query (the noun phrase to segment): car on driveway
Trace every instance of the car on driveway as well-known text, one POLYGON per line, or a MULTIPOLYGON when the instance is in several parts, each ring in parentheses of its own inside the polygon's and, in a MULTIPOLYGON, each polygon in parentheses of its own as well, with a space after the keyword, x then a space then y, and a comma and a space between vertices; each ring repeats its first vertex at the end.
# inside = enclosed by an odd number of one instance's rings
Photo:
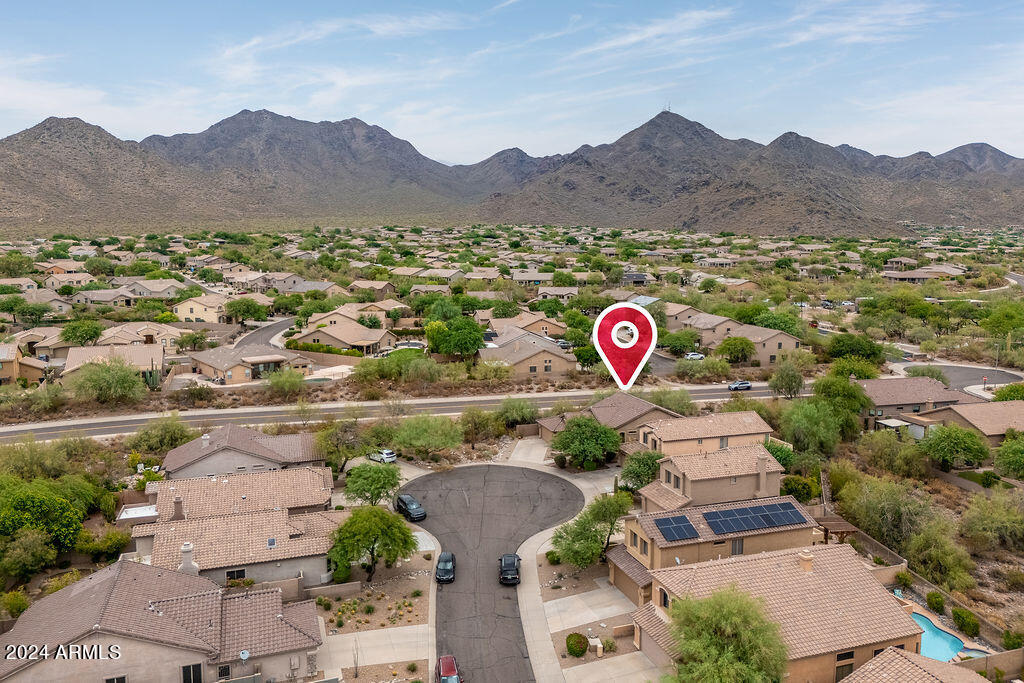
POLYGON ((705 359, 705 355, 697 352, 692 352, 685 354, 684 359, 687 360, 699 361, 705 359))
POLYGON ((439 554, 437 564, 435 571, 435 580, 439 583, 452 583, 455 579, 456 562, 454 554, 448 551, 444 551, 439 554))
POLYGON ((383 463, 394 463, 397 459, 397 455, 392 449, 381 449, 370 453, 367 457, 371 460, 383 463))
POLYGON ((415 522, 420 521, 426 518, 426 512, 418 500, 414 497, 408 494, 399 494, 394 501, 394 507, 395 511, 403 515, 409 521, 415 522))
POLYGON ((435 671, 435 683, 461 683, 464 681, 459 674, 457 664, 453 655, 445 655, 439 657, 435 671))
POLYGON ((736 380, 728 385, 729 391, 736 391, 751 390, 752 386, 750 382, 746 380, 736 380))
POLYGON ((520 568, 521 558, 516 554, 503 554, 499 559, 499 580, 501 584, 514 585, 520 583, 520 568))

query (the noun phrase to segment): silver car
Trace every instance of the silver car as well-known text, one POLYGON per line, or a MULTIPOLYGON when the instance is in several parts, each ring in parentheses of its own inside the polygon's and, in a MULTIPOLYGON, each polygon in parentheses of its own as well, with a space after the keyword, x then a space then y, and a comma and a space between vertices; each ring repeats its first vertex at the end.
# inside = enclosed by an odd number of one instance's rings
POLYGON ((385 463, 394 463, 397 459, 397 455, 393 450, 387 449, 381 449, 371 453, 367 456, 370 460, 385 463))

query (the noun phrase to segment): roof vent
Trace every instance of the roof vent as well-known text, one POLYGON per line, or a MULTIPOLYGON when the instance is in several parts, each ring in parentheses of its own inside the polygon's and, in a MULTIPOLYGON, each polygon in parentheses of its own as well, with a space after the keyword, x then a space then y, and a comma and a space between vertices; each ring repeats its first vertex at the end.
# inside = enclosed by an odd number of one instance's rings
POLYGON ((799 564, 802 570, 809 573, 813 570, 813 555, 807 550, 802 550, 798 555, 799 564))

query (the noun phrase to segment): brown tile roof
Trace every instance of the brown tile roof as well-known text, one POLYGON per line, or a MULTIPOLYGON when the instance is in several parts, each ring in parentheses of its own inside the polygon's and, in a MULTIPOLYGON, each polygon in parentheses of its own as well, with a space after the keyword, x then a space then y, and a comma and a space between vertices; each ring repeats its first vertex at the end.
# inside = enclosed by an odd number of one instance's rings
MULTIPOLYGON (((700 312, 687 319, 683 324, 694 329, 713 329, 724 323, 731 321, 731 319, 727 317, 704 312, 700 312)), ((732 321, 738 326, 741 324, 736 321, 732 321)))
POLYGON ((772 429, 755 411, 743 411, 739 412, 715 413, 709 415, 660 420, 648 423, 657 438, 662 441, 686 440, 700 438, 717 438, 723 436, 730 436, 761 433, 770 434, 772 429))
POLYGON ((225 449, 235 450, 282 465, 321 461, 323 456, 316 444, 314 435, 307 433, 276 436, 271 436, 255 430, 233 424, 229 424, 213 430, 209 433, 209 443, 205 445, 203 437, 199 437, 168 452, 162 465, 165 469, 172 472, 225 449))
POLYGON ((164 365, 164 349, 161 345, 151 344, 147 345, 115 345, 105 346, 69 347, 62 375, 69 375, 90 362, 105 363, 115 359, 122 359, 131 366, 141 371, 155 370, 160 371, 164 365))
POLYGON ((324 506, 330 501, 333 488, 333 477, 329 467, 298 467, 285 469, 148 482, 146 491, 156 495, 156 504, 159 521, 168 521, 172 517, 175 497, 181 496, 186 520, 269 510, 280 508, 286 510, 324 506))
POLYGON ((752 500, 746 500, 650 513, 641 513, 636 516, 637 521, 644 533, 660 548, 671 547, 766 534, 803 528, 815 528, 817 524, 807 511, 791 496, 779 496, 752 500), (804 519, 801 523, 720 534, 715 534, 703 516, 704 512, 741 508, 778 502, 791 502, 804 519), (656 524, 656 520, 685 514, 698 534, 696 538, 668 542, 656 524))
POLYGON ((981 683, 987 679, 972 671, 952 663, 939 661, 895 647, 888 647, 881 653, 863 665, 844 679, 850 683, 981 683))
POLYGON ((652 581, 651 575, 646 567, 630 553, 624 544, 620 544, 612 547, 606 554, 607 560, 634 582, 640 587, 650 585, 652 581))
POLYGON ((864 389, 865 393, 875 406, 902 405, 912 405, 930 402, 937 403, 947 402, 962 403, 975 403, 983 400, 960 391, 950 389, 937 380, 929 377, 900 377, 885 379, 856 380, 858 384, 864 389))
POLYGON ((642 497, 651 501, 659 507, 665 510, 675 510, 679 508, 684 507, 690 503, 691 499, 667 486, 663 482, 656 480, 638 490, 638 492, 642 497))
POLYGON ((666 652, 674 658, 679 656, 677 643, 669 631, 667 622, 662 619, 658 610, 653 603, 647 603, 631 615, 635 625, 643 631, 645 635, 649 636, 666 652))
POLYGON ((691 480, 704 480, 757 474, 759 458, 765 458, 766 473, 780 473, 785 470, 763 445, 759 443, 726 448, 703 453, 680 455, 663 458, 660 462, 669 461, 691 480))
POLYGON ((298 354, 263 344, 255 344, 236 348, 232 347, 222 346, 203 351, 192 352, 188 354, 191 359, 208 365, 219 370, 226 370, 245 363, 244 358, 262 355, 279 355, 285 357, 289 362, 300 358, 298 354))
POLYGON ((769 618, 778 623, 791 660, 798 659, 919 634, 923 631, 874 577, 853 548, 846 544, 822 545, 728 558, 652 571, 652 576, 673 594, 705 597, 723 587, 734 584, 756 597, 763 598, 769 618), (797 556, 808 551, 813 557, 811 571, 804 571, 797 556))
POLYGON ((744 337, 755 343, 761 343, 773 338, 780 334, 795 340, 797 338, 785 332, 779 330, 748 324, 744 324, 732 330, 730 334, 735 337, 744 337))
POLYGON ((1012 428, 1019 431, 1024 431, 1024 400, 1007 401, 983 402, 968 404, 958 404, 919 413, 920 417, 931 417, 940 411, 949 410, 956 413, 986 436, 997 436, 1005 433, 1007 429, 1012 428))
POLYGON ((592 416, 602 424, 613 429, 617 429, 650 413, 651 419, 672 419, 680 416, 676 413, 629 393, 619 391, 580 411, 571 412, 539 419, 537 423, 556 433, 562 430, 568 420, 581 414, 592 416))
POLYGON ((293 515, 282 509, 210 517, 140 524, 132 528, 132 538, 153 537, 153 548, 150 561, 154 566, 177 568, 181 562, 181 545, 188 540, 195 546, 193 558, 201 570, 238 566, 325 554, 331 545, 331 534, 347 515, 342 510, 293 515), (269 539, 274 539, 274 546, 270 548, 269 539))

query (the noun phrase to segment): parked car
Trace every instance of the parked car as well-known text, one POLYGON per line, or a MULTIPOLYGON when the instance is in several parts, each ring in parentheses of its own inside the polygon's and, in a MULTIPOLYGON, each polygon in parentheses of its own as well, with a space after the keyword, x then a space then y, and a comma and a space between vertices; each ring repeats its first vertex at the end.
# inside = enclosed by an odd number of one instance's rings
POLYGON ((737 380, 728 385, 729 391, 734 391, 751 390, 752 386, 750 382, 746 380, 737 380))
POLYGON ((813 321, 810 321, 809 326, 812 328, 818 328, 819 326, 819 322, 815 320, 811 320, 813 321))
POLYGON ((439 583, 452 583, 455 579, 456 562, 454 554, 448 551, 444 551, 439 554, 435 572, 435 580, 439 583))
POLYGON ((407 520, 415 522, 423 520, 426 516, 426 512, 418 500, 414 497, 408 494, 400 494, 395 498, 394 505, 395 511, 403 515, 407 520))
POLYGON ((810 305, 806 302, 796 302, 794 305, 799 308, 806 308, 810 305))
POLYGON ((572 347, 571 343, 563 339, 556 342, 559 348, 565 350, 571 349, 572 347))
POLYGON ((458 671, 456 660, 453 655, 444 655, 439 657, 435 671, 435 683, 462 683, 462 679, 458 671))
POLYGON ((504 554, 499 559, 499 580, 501 584, 507 584, 512 585, 520 583, 520 570, 521 558, 515 554, 504 554))
POLYGON ((371 460, 383 463, 394 463, 397 459, 397 455, 392 449, 380 449, 370 453, 367 457, 371 460))
POLYGON ((705 359, 705 355, 698 352, 692 352, 685 354, 684 359, 689 360, 699 361, 705 359))

